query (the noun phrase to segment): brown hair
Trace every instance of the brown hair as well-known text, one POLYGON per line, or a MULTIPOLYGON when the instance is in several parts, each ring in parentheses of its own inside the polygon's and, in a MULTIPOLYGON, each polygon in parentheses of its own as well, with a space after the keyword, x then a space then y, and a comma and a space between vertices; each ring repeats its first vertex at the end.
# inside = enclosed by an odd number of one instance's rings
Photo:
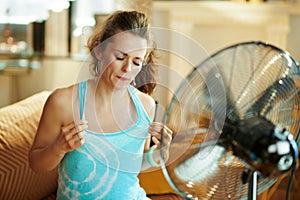
POLYGON ((101 43, 110 38, 116 34, 120 31, 129 31, 140 36, 141 37, 147 39, 148 43, 152 42, 152 48, 148 50, 143 66, 141 70, 135 79, 136 87, 141 91, 148 94, 152 94, 153 91, 156 86, 155 73, 156 72, 155 67, 156 48, 154 43, 151 39, 151 34, 149 28, 149 24, 147 16, 143 13, 135 11, 115 11, 99 26, 95 30, 93 35, 89 38, 88 43, 88 48, 93 58, 93 71, 95 72, 96 63, 98 62, 93 51, 99 48, 95 48, 101 43))

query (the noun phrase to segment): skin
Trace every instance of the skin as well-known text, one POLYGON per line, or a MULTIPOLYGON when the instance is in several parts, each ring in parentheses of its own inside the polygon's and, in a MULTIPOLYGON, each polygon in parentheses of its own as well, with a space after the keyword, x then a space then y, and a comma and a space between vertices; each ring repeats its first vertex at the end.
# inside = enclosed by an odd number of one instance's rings
MULTIPOLYGON (((102 61, 102 68, 96 78, 88 81, 88 89, 85 110, 85 114, 86 120, 79 120, 79 105, 77 89, 78 85, 76 84, 66 88, 57 89, 50 95, 45 104, 44 108, 33 144, 29 154, 29 162, 32 169, 37 172, 49 171, 56 168, 66 153, 75 150, 84 144, 84 134, 87 129, 96 132, 100 132, 108 134, 126 129, 134 125, 137 120, 137 113, 134 105, 128 92, 128 85, 135 77, 141 69, 143 60, 146 54, 147 42, 145 39, 130 33, 122 33, 109 42, 102 53, 96 52, 96 58, 102 61)), ((145 144, 144 151, 148 151, 151 138, 158 147, 163 146, 168 146, 172 138, 172 131, 162 124, 157 122, 150 123, 149 136, 146 140, 145 144), (165 144, 160 143, 163 131, 166 138, 163 140, 165 144)), ((137 93, 150 119, 154 120, 155 103, 152 97, 137 90, 137 93)), ((150 167, 146 159, 143 159, 142 169, 146 169, 150 167)), ((158 161, 159 157, 158 152, 154 156, 154 160, 158 161)))

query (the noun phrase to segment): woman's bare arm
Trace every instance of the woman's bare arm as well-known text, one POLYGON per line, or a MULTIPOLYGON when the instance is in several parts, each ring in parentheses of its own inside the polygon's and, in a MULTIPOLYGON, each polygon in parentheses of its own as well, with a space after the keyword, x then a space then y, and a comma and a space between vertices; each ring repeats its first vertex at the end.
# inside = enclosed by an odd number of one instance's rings
POLYGON ((160 149, 163 148, 164 152, 164 159, 167 160, 168 158, 168 151, 170 143, 171 143, 172 137, 173 132, 166 126, 163 123, 159 122, 155 122, 154 120, 156 108, 156 106, 155 102, 153 98, 148 96, 148 97, 144 95, 140 95, 140 99, 142 100, 143 104, 143 105, 149 116, 152 121, 154 121, 150 124, 149 133, 145 143, 144 150, 143 161, 142 166, 142 170, 145 170, 152 167, 158 167, 159 165, 161 153, 160 154, 160 149), (150 148, 150 143, 152 140, 155 145, 151 147, 150 148), (163 145, 161 142, 163 135, 164 136, 163 145))
POLYGON ((72 96, 68 90, 69 89, 61 89, 57 90, 50 95, 45 104, 43 112, 41 117, 37 131, 36 136, 31 149, 29 153, 29 162, 30 166, 34 171, 39 172, 47 171, 52 170, 57 167, 63 157, 64 157, 65 153, 73 150, 79 147, 84 142, 82 138, 78 136, 78 133, 84 131, 87 127, 87 123, 83 121, 77 123, 76 124, 72 118, 72 96))

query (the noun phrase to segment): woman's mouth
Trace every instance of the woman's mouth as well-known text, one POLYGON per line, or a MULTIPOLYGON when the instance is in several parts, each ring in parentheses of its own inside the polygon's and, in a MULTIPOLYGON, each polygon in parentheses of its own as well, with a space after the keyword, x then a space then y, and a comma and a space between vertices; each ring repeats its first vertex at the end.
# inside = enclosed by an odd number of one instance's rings
POLYGON ((126 77, 120 76, 117 75, 117 78, 121 81, 130 81, 130 79, 126 77))

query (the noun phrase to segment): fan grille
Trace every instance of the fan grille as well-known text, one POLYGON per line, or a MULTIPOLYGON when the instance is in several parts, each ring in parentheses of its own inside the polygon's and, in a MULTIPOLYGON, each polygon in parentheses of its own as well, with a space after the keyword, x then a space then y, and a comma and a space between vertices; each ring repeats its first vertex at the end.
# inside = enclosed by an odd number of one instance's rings
MULTIPOLYGON (((166 114, 165 122, 174 132, 174 138, 170 147, 170 156, 165 165, 164 171, 167 178, 173 188, 184 197, 200 199, 242 199, 247 197, 248 185, 242 183, 241 176, 248 167, 244 162, 233 155, 233 153, 216 144, 220 135, 219 129, 225 116, 231 120, 242 119, 251 116, 262 116, 274 123, 287 129, 296 137, 300 128, 299 118, 300 114, 299 71, 297 63, 285 52, 271 45, 259 42, 249 42, 231 46, 218 52, 202 63, 192 72, 180 86, 173 98, 166 114)), ((258 177, 258 193, 262 192, 275 182, 277 177, 258 177)))

